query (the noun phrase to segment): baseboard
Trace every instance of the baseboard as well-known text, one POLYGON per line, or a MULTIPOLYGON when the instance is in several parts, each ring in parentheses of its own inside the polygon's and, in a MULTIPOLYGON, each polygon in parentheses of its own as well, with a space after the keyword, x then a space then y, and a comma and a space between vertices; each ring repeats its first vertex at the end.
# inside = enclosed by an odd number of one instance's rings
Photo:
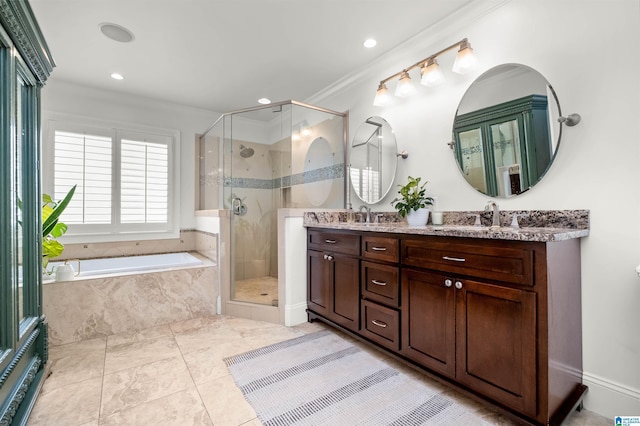
POLYGON ((307 302, 296 303, 298 304, 285 305, 285 326, 294 326, 299 324, 304 323, 308 320, 306 311, 307 307, 307 302))
POLYGON ((589 388, 584 400, 584 407, 589 410, 598 413, 613 420, 615 416, 636 416, 640 415, 640 390, 629 387, 609 380, 593 374, 583 373, 583 384, 587 385, 589 388))

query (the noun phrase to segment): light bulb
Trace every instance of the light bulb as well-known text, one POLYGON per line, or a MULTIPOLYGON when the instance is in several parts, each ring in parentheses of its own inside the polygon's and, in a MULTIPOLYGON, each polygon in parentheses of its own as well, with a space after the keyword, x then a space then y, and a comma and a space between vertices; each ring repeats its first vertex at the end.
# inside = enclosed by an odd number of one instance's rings
POLYGON ((429 58, 426 62, 421 69, 421 84, 430 87, 436 86, 442 82, 444 78, 443 74, 435 58, 429 58))
POLYGON ((377 90, 373 105, 381 107, 385 106, 391 103, 391 97, 385 84, 381 82, 377 90))
POLYGON ((477 61, 472 49, 469 43, 465 39, 460 43, 460 48, 457 54, 453 67, 453 72, 460 74, 464 74, 468 72, 474 68, 477 61))
POLYGON ((416 89, 411 80, 411 78, 407 71, 403 71, 401 75, 400 79, 396 87, 395 95, 399 97, 407 97, 415 93, 416 89))

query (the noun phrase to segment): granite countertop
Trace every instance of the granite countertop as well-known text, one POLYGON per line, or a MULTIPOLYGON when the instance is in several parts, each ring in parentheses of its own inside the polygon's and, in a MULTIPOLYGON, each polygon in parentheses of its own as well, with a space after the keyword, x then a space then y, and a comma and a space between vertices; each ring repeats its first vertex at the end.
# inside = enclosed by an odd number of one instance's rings
POLYGON ((500 224, 509 224, 514 214, 519 214, 520 228, 514 229, 509 226, 502 226, 497 229, 490 229, 491 212, 444 212, 444 225, 409 226, 394 213, 378 213, 380 223, 346 223, 346 212, 304 212, 304 226, 317 228, 336 229, 405 234, 441 236, 488 239, 543 242, 559 241, 585 237, 589 235, 589 210, 565 210, 563 211, 500 211, 500 224), (472 225, 478 215, 481 221, 481 226, 472 225))

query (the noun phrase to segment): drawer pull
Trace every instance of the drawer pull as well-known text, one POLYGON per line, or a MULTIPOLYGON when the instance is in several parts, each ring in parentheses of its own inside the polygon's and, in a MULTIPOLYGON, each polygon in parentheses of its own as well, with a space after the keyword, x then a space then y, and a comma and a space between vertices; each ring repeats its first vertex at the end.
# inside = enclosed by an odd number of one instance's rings
POLYGON ((380 281, 373 279, 372 278, 371 282, 376 285, 381 286, 386 286, 387 284, 386 282, 380 281))
POLYGON ((330 244, 335 244, 337 241, 336 240, 326 239, 325 238, 325 243, 330 244))
POLYGON ((382 328, 386 328, 387 326, 387 324, 381 321, 375 320, 370 321, 375 325, 382 328))
POLYGON ((385 251, 388 249, 385 247, 372 247, 371 249, 374 251, 385 251))
POLYGON ((453 261, 458 262, 464 262, 467 260, 464 258, 460 258, 445 256, 443 256, 442 259, 445 260, 453 261))

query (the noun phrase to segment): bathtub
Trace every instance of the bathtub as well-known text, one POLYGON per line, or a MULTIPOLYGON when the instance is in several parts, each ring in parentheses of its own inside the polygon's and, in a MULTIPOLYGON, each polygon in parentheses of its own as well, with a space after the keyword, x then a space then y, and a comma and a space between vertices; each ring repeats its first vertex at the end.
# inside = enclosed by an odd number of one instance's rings
MULTIPOLYGON (((79 274, 80 277, 85 277, 110 274, 116 274, 155 270, 179 268, 202 265, 202 261, 187 252, 173 253, 122 257, 95 259, 80 260, 80 266, 78 269, 78 260, 68 261, 79 274)), ((55 278, 55 268, 65 262, 50 262, 48 270, 53 266, 54 275, 51 278, 55 278)))
MULTIPOLYGON (((154 327, 216 314, 219 275, 216 263, 206 259, 202 260, 188 253, 172 253, 113 258, 80 260, 80 277, 67 281, 47 280, 43 286, 43 312, 48 322, 49 340, 52 345, 57 345, 90 339, 101 338, 115 334, 136 332, 154 327)), ((73 266, 77 269, 77 261, 72 261, 73 266)))

